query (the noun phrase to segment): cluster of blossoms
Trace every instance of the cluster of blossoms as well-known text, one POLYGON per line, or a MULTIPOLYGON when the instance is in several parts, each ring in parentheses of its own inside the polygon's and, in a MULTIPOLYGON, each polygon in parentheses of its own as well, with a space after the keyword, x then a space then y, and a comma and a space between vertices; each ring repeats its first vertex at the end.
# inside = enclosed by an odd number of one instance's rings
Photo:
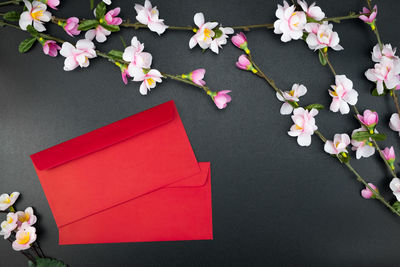
POLYGON ((19 211, 15 212, 13 205, 19 196, 20 195, 17 191, 9 195, 7 194, 2 194, 0 197, 0 210, 4 211, 8 209, 12 211, 7 214, 6 220, 1 223, 1 228, 0 235, 3 235, 5 239, 13 238, 12 246, 14 250, 18 251, 30 249, 32 245, 36 240, 36 230, 33 225, 36 223, 37 219, 31 207, 26 208, 24 211, 19 211))
POLYGON ((301 10, 296 10, 296 5, 290 5, 285 1, 283 2, 283 6, 278 4, 278 7, 275 14, 278 19, 274 23, 274 33, 281 34, 281 41, 286 42, 293 40, 305 39, 306 42, 310 49, 315 50, 323 49, 325 50, 329 47, 335 50, 341 50, 344 48, 339 45, 339 37, 337 33, 332 30, 333 25, 323 20, 325 18, 325 14, 314 2, 312 5, 308 6, 306 2, 298 0, 298 4, 301 8, 301 10))

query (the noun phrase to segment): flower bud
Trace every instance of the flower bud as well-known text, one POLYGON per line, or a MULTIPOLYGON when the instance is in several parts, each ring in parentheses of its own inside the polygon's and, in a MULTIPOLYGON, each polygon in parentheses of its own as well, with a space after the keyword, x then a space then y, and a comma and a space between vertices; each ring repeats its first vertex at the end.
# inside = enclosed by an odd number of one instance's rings
POLYGON ((243 32, 239 32, 241 33, 237 34, 231 38, 232 43, 237 47, 245 51, 246 54, 249 54, 250 52, 247 45, 247 39, 244 33, 243 32))
POLYGON ((253 73, 257 73, 257 70, 255 69, 250 61, 247 56, 243 54, 244 55, 239 56, 238 61, 237 60, 236 65, 239 69, 248 70, 252 71, 253 73))

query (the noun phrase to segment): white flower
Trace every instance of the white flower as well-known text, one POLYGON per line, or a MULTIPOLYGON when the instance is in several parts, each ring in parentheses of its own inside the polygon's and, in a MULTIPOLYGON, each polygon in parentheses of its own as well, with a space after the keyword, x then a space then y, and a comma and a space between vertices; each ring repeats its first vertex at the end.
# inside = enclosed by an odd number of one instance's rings
POLYGON ((35 227, 31 226, 30 227, 27 223, 23 223, 21 227, 16 234, 16 239, 12 244, 13 249, 17 251, 26 250, 31 248, 31 244, 36 241, 37 236, 35 227))
POLYGON ((391 116, 389 124, 389 127, 394 131, 399 132, 399 136, 400 134, 400 121, 399 114, 395 113, 394 112, 391 116))
MULTIPOLYGON (((353 151, 356 151, 356 158, 359 159, 362 157, 366 157, 365 158, 372 156, 375 152, 375 148, 372 146, 371 145, 371 139, 363 141, 357 141, 352 139, 351 142, 353 151)), ((357 132, 363 131, 367 131, 367 130, 363 125, 362 127, 357 129, 353 130, 352 135, 356 133, 357 132)))
POLYGON ((299 11, 295 11, 295 5, 289 6, 287 2, 283 0, 283 6, 278 4, 278 7, 275 14, 278 19, 274 23, 274 33, 278 34, 282 34, 281 41, 286 42, 292 40, 297 40, 302 38, 304 28, 307 22, 306 16, 305 12, 299 11))
POLYGON ((383 45, 382 51, 380 48, 379 44, 376 44, 373 49, 372 54, 372 60, 375 62, 380 62, 382 58, 382 57, 386 57, 390 59, 393 59, 397 60, 398 58, 395 54, 396 52, 396 48, 392 48, 391 44, 387 44, 383 45))
POLYGON ((135 9, 137 13, 136 19, 141 23, 147 25, 150 30, 159 34, 160 35, 165 32, 165 30, 169 27, 164 24, 164 20, 163 19, 159 19, 159 12, 156 6, 153 9, 151 2, 148 0, 146 0, 143 6, 139 4, 135 4, 135 9))
POLYGON ((399 77, 400 71, 400 65, 397 60, 393 60, 387 57, 382 57, 379 63, 375 64, 374 68, 368 69, 365 73, 366 78, 371 81, 376 82, 377 86, 377 90, 378 94, 382 94, 384 91, 384 84, 387 89, 393 89, 400 85, 400 81, 399 77))
POLYGON ((37 220, 37 218, 34 214, 33 208, 31 207, 29 207, 24 210, 26 211, 20 211, 16 212, 16 213, 18 220, 18 226, 21 227, 23 223, 27 223, 30 226, 35 224, 37 220))
POLYGON ((135 35, 131 40, 131 45, 125 48, 123 55, 123 60, 129 62, 130 62, 128 66, 128 72, 129 76, 134 77, 135 73, 140 73, 142 70, 142 68, 146 68, 146 69, 150 68, 152 61, 152 57, 151 53, 143 52, 144 48, 144 44, 140 43, 135 35))
POLYGON ((233 34, 234 32, 234 30, 232 28, 228 27, 219 27, 216 31, 217 33, 213 40, 211 42, 210 48, 214 53, 218 54, 219 52, 219 48, 222 48, 222 45, 224 45, 227 43, 227 39, 229 38, 228 34, 233 34), (219 37, 218 34, 219 34, 218 30, 221 32, 219 37))
POLYGON ((322 20, 325 16, 325 14, 321 9, 320 7, 316 6, 315 7, 315 2, 313 3, 308 7, 307 3, 304 1, 298 0, 297 2, 306 13, 308 17, 312 18, 317 21, 318 21, 322 20))
POLYGON ((18 192, 14 192, 10 195, 9 195, 5 193, 1 195, 0 196, 0 211, 4 211, 13 205, 19 196, 21 194, 18 192))
POLYGON ((293 106, 285 101, 298 102, 299 98, 307 93, 307 89, 304 85, 300 84, 293 84, 291 91, 284 91, 283 94, 283 98, 281 94, 277 93, 276 94, 277 98, 281 101, 286 103, 283 103, 280 110, 280 114, 285 115, 291 114, 293 110, 293 106))
POLYGON ((60 54, 66 58, 64 62, 64 71, 70 71, 74 69, 79 66, 82 67, 89 67, 89 59, 94 58, 97 56, 93 42, 83 39, 76 42, 76 47, 71 44, 67 42, 64 42, 60 51, 60 54))
POLYGON ((192 36, 189 42, 189 46, 191 49, 197 45, 197 44, 203 49, 205 49, 209 48, 212 42, 212 39, 215 35, 215 31, 214 33, 213 29, 218 26, 218 22, 206 22, 205 24, 205 19, 203 13, 199 12, 201 13, 196 13, 194 17, 194 22, 198 29, 195 34, 196 35, 192 36))
POLYGON ((349 109, 349 105, 355 105, 358 100, 358 95, 357 91, 353 89, 353 82, 344 75, 335 75, 335 85, 330 85, 333 90, 329 90, 329 93, 332 97, 332 101, 330 106, 330 110, 334 112, 340 111, 341 114, 345 114, 349 113, 350 107, 349 109))
POLYGON ((326 141, 324 147, 324 151, 330 154, 338 155, 338 154, 343 152, 347 153, 346 147, 350 144, 350 137, 346 134, 336 134, 334 135, 334 139, 333 141, 329 140, 326 141))
POLYGON ((398 178, 393 178, 389 185, 391 190, 392 190, 394 195, 396 196, 398 202, 399 200, 400 202, 400 179, 398 178))
POLYGON ((109 5, 113 2, 111 0, 102 0, 105 4, 109 5))
POLYGON ((47 22, 51 20, 51 13, 48 11, 46 11, 47 7, 47 5, 37 1, 33 1, 32 3, 26 0, 24 0, 25 5, 27 9, 28 10, 24 12, 20 15, 19 24, 19 25, 22 30, 26 30, 28 25, 32 25, 32 21, 33 22, 33 26, 38 32, 42 32, 46 30, 46 29, 43 24, 43 22, 47 22))
POLYGON ((4 239, 8 239, 10 236, 12 232, 12 231, 16 229, 18 225, 18 216, 14 213, 10 212, 12 213, 8 213, 7 216, 6 220, 1 223, 1 228, 0 235, 4 235, 4 239))
POLYGON ((314 117, 318 114, 318 110, 312 108, 311 111, 306 110, 300 107, 293 110, 293 114, 291 117, 295 124, 291 127, 289 132, 288 130, 288 134, 293 137, 297 137, 297 141, 300 146, 309 146, 311 143, 311 137, 318 128, 315 124, 315 119, 314 117))
POLYGON ((85 39, 92 41, 95 37, 97 42, 102 43, 106 41, 108 36, 112 33, 100 25, 99 25, 94 29, 88 30, 85 34, 85 39))
POLYGON ((327 21, 324 21, 323 24, 315 23, 308 23, 305 25, 305 29, 309 34, 306 39, 306 43, 308 44, 309 48, 315 50, 327 47, 330 47, 335 50, 342 50, 343 48, 339 43, 340 40, 337 32, 332 31, 333 25, 328 23, 327 21))
POLYGON ((146 95, 149 90, 155 87, 157 82, 160 83, 162 82, 162 75, 159 71, 155 69, 151 69, 150 71, 146 72, 142 69, 136 68, 135 71, 132 76, 134 77, 132 81, 143 81, 140 87, 140 92, 142 95, 146 95))

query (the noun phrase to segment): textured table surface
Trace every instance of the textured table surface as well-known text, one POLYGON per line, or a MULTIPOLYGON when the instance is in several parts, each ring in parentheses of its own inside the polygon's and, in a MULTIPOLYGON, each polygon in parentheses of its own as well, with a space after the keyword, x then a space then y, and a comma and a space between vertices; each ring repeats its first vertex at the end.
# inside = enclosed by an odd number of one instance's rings
MULTIPOLYGON (((9 28, 0 28, 0 145, 0 192, 20 191, 23 197, 17 202, 17 207, 33 206, 38 214, 38 237, 41 245, 47 255, 63 260, 71 266, 396 266, 400 259, 400 220, 376 201, 362 199, 360 195, 361 186, 350 172, 323 151, 322 143, 314 135, 312 146, 306 148, 298 146, 295 139, 286 134, 292 123, 290 118, 279 114, 280 103, 264 81, 236 68, 234 64, 241 52, 229 43, 218 56, 209 51, 202 53, 198 47, 192 50, 187 47, 192 33, 168 31, 160 37, 155 33, 144 30, 124 29, 97 47, 104 51, 114 48, 122 49, 119 34, 128 41, 135 35, 145 44, 146 50, 153 54, 153 67, 168 73, 183 73, 199 67, 207 68, 206 80, 209 86, 218 90, 232 90, 233 100, 225 110, 219 111, 208 98, 196 88, 168 80, 159 85, 146 96, 139 95, 139 83, 122 84, 118 68, 101 59, 92 60, 89 68, 64 72, 62 57, 52 58, 44 55, 38 44, 28 54, 19 54, 17 47, 20 41, 27 37, 26 33, 9 28), (202 241, 135 243, 59 246, 56 224, 29 157, 33 153, 107 124, 164 102, 174 99, 198 160, 211 162, 214 240, 202 241)), ((282 89, 289 89, 293 83, 304 83, 308 89, 308 94, 301 99, 302 103, 321 103, 329 107, 330 97, 327 91, 334 80, 328 68, 320 66, 317 56, 301 40, 283 44, 272 31, 259 29, 249 32, 247 37, 256 60, 265 72, 271 76, 282 89)), ((365 69, 374 66, 369 54, 376 42, 375 37, 368 27, 357 19, 334 25, 345 51, 329 53, 338 74, 345 74, 351 79, 359 93, 358 109, 370 108, 377 110, 381 116, 379 130, 389 137, 382 145, 394 145, 400 155, 398 135, 388 129, 388 121, 395 107, 388 97, 372 97, 369 92, 373 85, 364 76, 365 69)), ((190 25, 196 12, 204 12, 207 20, 217 20, 225 26, 274 22, 277 1, 216 1, 212 0, 196 1, 152 1, 160 9, 160 15, 169 25, 190 25)), ((383 41, 400 46, 398 0, 379 1, 378 24, 383 41)), ((354 166, 388 198, 394 199, 388 187, 391 178, 383 164, 376 155, 367 159, 353 160, 354 166)), ((351 115, 343 116, 325 109, 317 117, 317 126, 330 139, 335 133, 350 132, 359 126, 351 115)), ((365 5, 365 1, 329 1, 318 2, 328 17, 346 15, 351 11, 358 11, 365 5)), ((62 6, 54 14, 60 17, 92 17, 88 1, 62 1, 62 6)), ((7 241, 1 241, 0 246, 0 266, 26 266, 25 258, 12 250, 7 241)), ((114 1, 113 6, 122 6, 122 17, 135 19, 134 1, 114 1)), ((72 40, 55 25, 49 25, 49 32, 65 39, 72 40)))

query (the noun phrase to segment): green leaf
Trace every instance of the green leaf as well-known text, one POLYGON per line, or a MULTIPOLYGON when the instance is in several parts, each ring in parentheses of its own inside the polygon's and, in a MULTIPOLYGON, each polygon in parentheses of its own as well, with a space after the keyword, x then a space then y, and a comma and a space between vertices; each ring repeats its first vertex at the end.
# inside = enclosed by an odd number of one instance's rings
POLYGON ((400 212, 400 202, 398 201, 396 201, 392 206, 396 211, 400 212))
POLYGON ((28 267, 36 267, 35 263, 29 260, 28 263, 28 267))
POLYGON ((91 11, 94 7, 94 0, 89 0, 90 2, 90 9, 91 11))
POLYGON ((320 110, 324 108, 325 107, 321 104, 315 103, 313 104, 311 104, 305 107, 306 110, 310 110, 314 108, 315 109, 320 110))
POLYGON ((325 66, 327 63, 327 62, 323 54, 323 51, 321 50, 319 50, 319 60, 321 64, 321 65, 325 66))
POLYGON ((27 28, 27 30, 32 36, 37 37, 39 34, 36 29, 33 29, 35 28, 31 25, 28 25, 27 28))
POLYGON ((10 21, 19 21, 20 15, 21 14, 15 11, 12 11, 5 13, 3 16, 4 19, 10 21))
POLYGON ((371 134, 369 132, 365 131, 358 131, 360 132, 356 132, 352 135, 352 139, 358 141, 364 141, 371 137, 371 134))
POLYGON ((122 55, 123 57, 123 52, 121 51, 116 50, 112 50, 110 51, 109 51, 108 55, 114 58, 114 59, 123 60, 122 55))
POLYGON ((110 32, 115 32, 120 31, 120 27, 117 25, 110 25, 106 23, 100 23, 101 26, 107 30, 112 31, 110 32))
POLYGON ((24 53, 30 50, 33 45, 36 41, 36 37, 30 37, 32 38, 28 38, 22 41, 19 45, 19 51, 20 53, 24 53))
POLYGON ((106 10, 106 6, 104 2, 103 1, 99 1, 101 2, 97 5, 95 12, 95 15, 98 20, 99 20, 105 16, 106 10))
POLYGON ((387 91, 386 89, 384 90, 382 94, 379 94, 377 90, 377 88, 374 88, 371 93, 373 96, 382 96, 386 95, 387 91))
POLYGON ((60 261, 55 259, 45 258, 37 258, 36 261, 36 267, 67 267, 67 265, 60 261))
POLYGON ((382 141, 386 139, 386 135, 385 134, 375 133, 371 135, 371 138, 375 140, 376 141, 382 141))
POLYGON ((215 34, 213 38, 214 39, 221 37, 223 33, 222 32, 219 28, 215 30, 213 30, 215 34))
POLYGON ((78 29, 79 30, 83 31, 87 31, 88 30, 96 27, 99 23, 97 20, 84 20, 82 21, 81 21, 79 26, 78 29))

